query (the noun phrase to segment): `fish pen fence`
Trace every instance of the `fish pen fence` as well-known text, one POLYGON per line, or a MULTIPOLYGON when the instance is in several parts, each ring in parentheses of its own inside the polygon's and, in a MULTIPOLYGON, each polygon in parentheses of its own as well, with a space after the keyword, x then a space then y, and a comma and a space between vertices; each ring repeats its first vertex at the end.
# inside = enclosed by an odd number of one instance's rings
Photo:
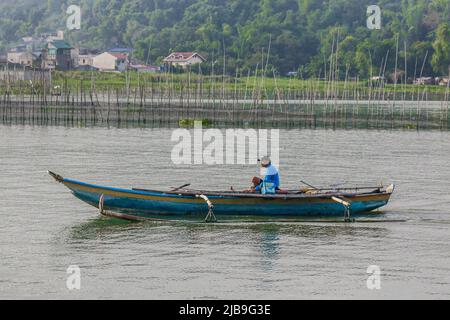
POLYGON ((3 124, 26 124, 83 126, 104 124, 113 125, 126 125, 188 124, 195 120, 201 120, 212 125, 302 128, 307 127, 374 127, 409 128, 413 129, 430 128, 449 129, 449 99, 448 90, 437 100, 432 100, 426 91, 416 93, 375 91, 370 88, 350 88, 327 90, 318 90, 312 83, 301 88, 276 88, 269 90, 262 88, 249 88, 206 85, 200 82, 192 86, 177 86, 173 84, 147 83, 134 87, 110 87, 100 90, 93 85, 89 89, 81 84, 76 86, 51 86, 46 79, 41 82, 30 86, 25 82, 5 85, 0 100, 0 119, 3 124))

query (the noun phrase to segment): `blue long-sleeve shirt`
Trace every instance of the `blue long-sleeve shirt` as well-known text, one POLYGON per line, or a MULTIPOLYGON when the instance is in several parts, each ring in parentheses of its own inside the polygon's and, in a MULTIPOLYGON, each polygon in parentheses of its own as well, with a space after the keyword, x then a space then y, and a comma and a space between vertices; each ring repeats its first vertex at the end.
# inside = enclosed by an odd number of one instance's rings
MULTIPOLYGON (((275 187, 275 189, 279 189, 280 185, 280 176, 278 170, 275 166, 271 165, 267 168, 263 168, 261 171, 261 175, 263 176, 263 182, 269 183, 273 183, 275 187)), ((255 188, 256 191, 261 191, 262 186, 262 182, 260 185, 255 188)))

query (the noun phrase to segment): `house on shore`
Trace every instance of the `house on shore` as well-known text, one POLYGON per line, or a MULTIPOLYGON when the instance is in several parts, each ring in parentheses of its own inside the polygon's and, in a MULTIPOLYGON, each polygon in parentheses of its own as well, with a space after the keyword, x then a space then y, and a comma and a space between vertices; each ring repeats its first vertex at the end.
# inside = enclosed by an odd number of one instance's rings
POLYGON ((26 51, 22 52, 18 52, 12 51, 14 52, 8 52, 7 55, 7 59, 8 63, 14 64, 18 64, 23 66, 27 66, 31 67, 33 65, 34 57, 32 53, 26 51))
POLYGON ((42 33, 40 36, 36 37, 30 36, 24 37, 20 40, 22 40, 22 45, 26 46, 27 50, 30 51, 34 51, 42 49, 43 46, 48 43, 54 41, 60 40, 64 40, 64 31, 55 31, 57 32, 42 33))
POLYGON ((206 62, 206 59, 196 52, 172 52, 168 57, 164 58, 163 62, 171 66, 187 67, 187 66, 199 64, 206 62))
POLYGON ((368 79, 372 82, 374 82, 380 84, 384 84, 388 81, 387 80, 384 76, 373 76, 368 79))
POLYGON ((69 44, 63 40, 55 40, 50 42, 45 45, 42 51, 42 69, 48 69, 52 70, 54 69, 64 71, 69 70, 73 68, 73 64, 72 57, 71 53, 73 48, 69 44))
POLYGON ((20 50, 16 48, 14 48, 7 53, 6 57, 7 63, 29 67, 34 67, 41 68, 41 57, 42 53, 40 51, 32 52, 28 50, 20 50))
POLYGON ((448 86, 449 84, 449 77, 436 77, 435 79, 435 83, 439 85, 440 86, 448 86))
POLYGON ((86 55, 81 55, 77 56, 74 60, 74 67, 75 69, 85 71, 95 70, 98 69, 94 67, 94 59, 97 55, 89 54, 84 54, 86 55))
POLYGON ((130 67, 130 69, 139 73, 157 73, 161 71, 161 68, 158 66, 152 66, 144 64, 131 64, 130 67))
POLYGON ((72 57, 73 61, 74 69, 84 71, 89 71, 98 69, 93 66, 94 60, 95 57, 99 54, 99 50, 91 49, 83 49, 77 48, 73 50, 72 51, 72 57))
POLYGON ((417 85, 434 85, 435 83, 435 79, 432 77, 420 77, 416 79, 415 78, 414 84, 417 85))
POLYGON ((101 71, 114 71, 123 72, 128 69, 128 55, 123 53, 117 53, 105 52, 99 55, 98 55, 93 58, 92 66, 97 69, 101 71))

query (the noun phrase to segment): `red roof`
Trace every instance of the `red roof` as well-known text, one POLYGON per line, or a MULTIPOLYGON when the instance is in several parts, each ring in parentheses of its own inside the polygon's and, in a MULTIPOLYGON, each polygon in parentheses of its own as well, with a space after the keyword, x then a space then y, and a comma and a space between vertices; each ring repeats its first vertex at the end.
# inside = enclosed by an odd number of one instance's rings
POLYGON ((121 53, 110 53, 110 54, 119 59, 125 60, 129 57, 125 54, 121 53))

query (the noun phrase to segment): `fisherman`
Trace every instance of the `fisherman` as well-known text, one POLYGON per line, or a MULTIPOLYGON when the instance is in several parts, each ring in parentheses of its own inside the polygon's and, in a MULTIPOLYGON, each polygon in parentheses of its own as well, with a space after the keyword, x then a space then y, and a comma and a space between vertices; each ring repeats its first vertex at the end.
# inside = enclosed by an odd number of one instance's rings
POLYGON ((261 177, 254 177, 252 180, 253 185, 250 190, 247 190, 247 192, 259 192, 263 194, 275 194, 280 192, 280 179, 278 170, 272 163, 271 159, 269 157, 265 157, 261 159, 261 168, 260 173, 261 177))

